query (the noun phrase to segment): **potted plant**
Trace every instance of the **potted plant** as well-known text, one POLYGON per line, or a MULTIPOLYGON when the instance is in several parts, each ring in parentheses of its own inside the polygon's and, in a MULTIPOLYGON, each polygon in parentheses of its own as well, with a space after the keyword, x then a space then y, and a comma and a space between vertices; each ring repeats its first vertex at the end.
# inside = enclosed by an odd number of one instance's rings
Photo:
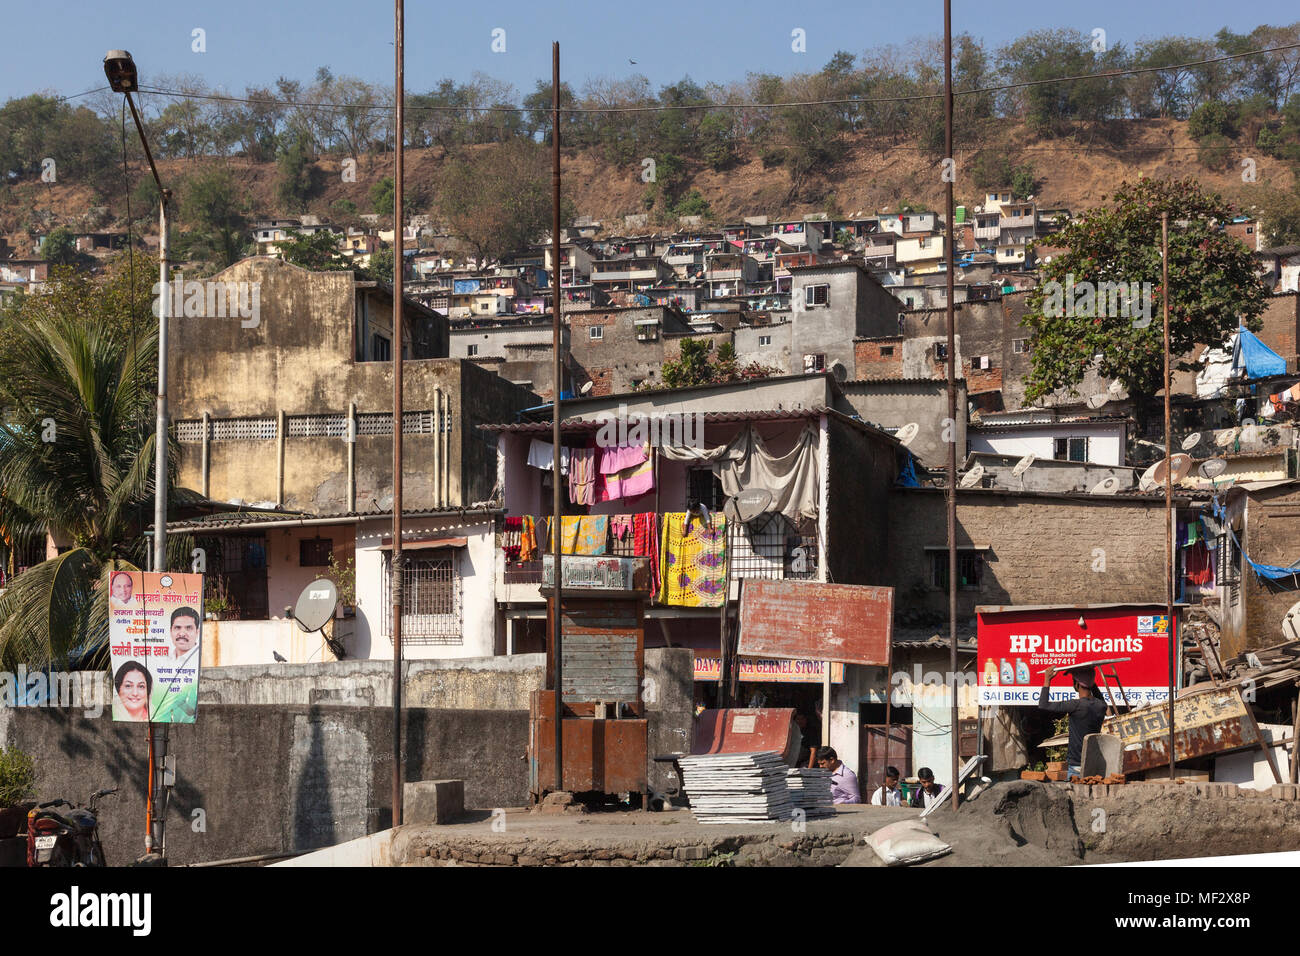
POLYGON ((346 618, 355 616, 356 595, 355 574, 355 562, 354 557, 350 556, 343 561, 339 561, 336 554, 331 553, 329 560, 329 576, 336 584, 341 612, 341 616, 346 618))
POLYGON ((35 804, 23 802, 34 793, 35 777, 34 762, 28 754, 16 748, 0 748, 0 840, 14 837, 22 826, 27 813, 35 804))

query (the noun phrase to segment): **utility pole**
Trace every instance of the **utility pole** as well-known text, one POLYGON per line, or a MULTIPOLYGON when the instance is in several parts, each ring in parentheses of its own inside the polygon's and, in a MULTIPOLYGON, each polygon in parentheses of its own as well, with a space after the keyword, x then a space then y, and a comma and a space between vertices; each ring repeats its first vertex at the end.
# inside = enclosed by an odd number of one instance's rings
POLYGON ((1176 644, 1174 613, 1174 577, 1173 568, 1174 546, 1174 526, 1172 496, 1171 391, 1168 250, 1168 211, 1161 213, 1161 232, 1164 394, 1165 496, 1166 524, 1166 612, 1169 631, 1168 672, 1169 775, 1171 782, 1175 777, 1175 765, 1176 761, 1174 731, 1176 644))
MULTIPOLYGON (((393 660, 392 690, 393 732, 392 821, 394 827, 401 825, 403 794, 402 727, 402 616, 403 594, 402 509, 403 440, 403 282, 404 92, 404 0, 395 0, 395 101, 394 239, 393 292, 393 483, 391 577, 393 660)), ((440 420, 435 427, 442 429, 440 420)))
POLYGON ((955 176, 953 118, 951 0, 944 0, 944 72, 946 184, 946 302, 947 348, 946 372, 948 407, 948 423, 951 433, 948 449, 946 484, 950 662, 949 669, 949 685, 951 689, 951 774, 952 806, 955 812, 959 802, 958 787, 960 730, 958 696, 956 502, 956 420, 957 413, 955 359, 954 256, 954 182, 955 176))
POLYGON ((564 791, 562 764, 563 753, 562 622, 563 582, 561 558, 562 473, 561 418, 562 362, 560 205, 561 197, 560 143, 560 48, 557 40, 553 45, 552 100, 552 186, 553 212, 552 222, 553 372, 552 470, 553 488, 551 530, 554 574, 553 579, 554 591, 552 617, 554 685, 555 697, 555 792, 564 791))
MULTIPOLYGON (((155 486, 154 523, 151 552, 152 571, 166 571, 167 451, 168 322, 172 301, 169 279, 169 229, 168 206, 173 192, 163 186, 131 93, 139 89, 137 68, 130 53, 124 50, 109 50, 102 63, 111 89, 124 94, 160 196, 159 222, 160 246, 158 312, 158 381, 156 404, 154 482, 155 486)), ((167 725, 163 726, 160 749, 157 728, 151 720, 147 727, 149 775, 146 798, 146 854, 160 852, 164 845, 165 822, 161 813, 156 813, 157 783, 168 742, 167 725)))

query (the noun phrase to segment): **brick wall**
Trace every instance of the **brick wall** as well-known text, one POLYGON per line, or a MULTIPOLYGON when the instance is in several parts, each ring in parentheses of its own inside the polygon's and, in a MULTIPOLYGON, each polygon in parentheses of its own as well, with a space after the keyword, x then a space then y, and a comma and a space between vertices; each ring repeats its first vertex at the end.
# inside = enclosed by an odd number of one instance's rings
MULTIPOLYGON (((1242 543, 1251 560, 1261 564, 1291 566, 1300 556, 1300 491, 1280 489, 1281 493, 1266 491, 1251 494, 1247 507, 1246 530, 1242 543)), ((1224 654, 1229 655, 1276 644, 1284 639, 1280 624, 1289 608, 1300 598, 1300 594, 1293 590, 1271 589, 1261 583, 1247 565, 1243 563, 1240 594, 1245 606, 1244 632, 1224 638, 1224 654)))
MULTIPOLYGON (((1164 563, 1159 559, 1166 528, 1162 500, 1065 498, 958 490, 957 535, 958 545, 988 545, 980 589, 958 591, 959 618, 970 621, 978 604, 1018 604, 1107 603, 1162 599, 1164 592, 1164 563)), ((897 489, 891 495, 889 538, 897 607, 905 623, 911 615, 918 624, 939 624, 946 620, 947 591, 932 585, 929 547, 946 546, 946 509, 942 490, 897 489)))
POLYGON ((881 339, 859 340, 854 342, 854 379, 899 379, 903 378, 902 335, 881 339))
POLYGON ((1265 344, 1288 362, 1288 370, 1296 369, 1298 332, 1300 332, 1300 295, 1292 292, 1271 296, 1267 301, 1267 307, 1260 317, 1263 327, 1258 335, 1265 344))

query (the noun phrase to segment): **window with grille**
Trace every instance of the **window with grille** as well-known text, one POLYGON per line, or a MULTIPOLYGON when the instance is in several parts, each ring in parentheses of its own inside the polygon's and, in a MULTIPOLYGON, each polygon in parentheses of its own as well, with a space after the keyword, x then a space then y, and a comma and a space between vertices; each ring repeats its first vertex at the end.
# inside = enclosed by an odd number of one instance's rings
MULTIPOLYGON (((981 589, 984 566, 984 556, 982 552, 962 550, 957 553, 958 590, 977 590, 981 589)), ((948 554, 946 549, 930 551, 931 581, 933 587, 946 591, 948 587, 948 554)))
POLYGON ((329 564, 333 549, 332 539, 315 538, 300 540, 300 567, 323 567, 329 564))
POLYGON ((1054 440, 1054 459, 1063 460, 1074 462, 1088 462, 1088 439, 1084 437, 1072 437, 1070 438, 1058 438, 1054 440))
POLYGON ((721 509, 725 501, 720 481, 711 469, 705 468, 693 468, 688 471, 688 500, 686 504, 687 509, 694 504, 702 504, 712 511, 721 509))
POLYGON ((805 302, 806 306, 824 306, 829 304, 829 284, 819 284, 805 287, 805 302))
POLYGON ((371 361, 390 361, 392 357, 391 343, 389 339, 383 336, 376 334, 372 334, 371 341, 371 361))
MULTIPOLYGON (((461 645, 463 641, 462 616, 462 582, 457 570, 458 549, 440 549, 436 552, 404 553, 402 576, 402 639, 404 644, 423 645, 461 645)), ((383 630, 392 641, 391 556, 391 552, 385 554, 383 580, 383 630)))

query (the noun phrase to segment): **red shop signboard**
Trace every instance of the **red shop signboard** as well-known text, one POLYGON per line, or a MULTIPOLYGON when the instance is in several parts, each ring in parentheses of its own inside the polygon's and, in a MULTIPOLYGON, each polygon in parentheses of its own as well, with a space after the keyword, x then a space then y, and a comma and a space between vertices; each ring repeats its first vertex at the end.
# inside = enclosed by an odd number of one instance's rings
MULTIPOLYGON (((1114 669, 1131 706, 1168 700, 1168 660, 1171 623, 1162 605, 1119 605, 1090 608, 1076 606, 1044 607, 1021 610, 977 610, 978 658, 977 662, 978 702, 982 705, 1036 706, 1045 668, 1060 668, 1091 661, 1127 658, 1131 660, 1103 667, 1108 674, 1114 669)), ((1056 701, 1075 698, 1069 673, 1061 673, 1053 679, 1049 699, 1056 701)), ((1117 704, 1122 702, 1111 681, 1117 704)), ((1105 694, 1100 674, 1096 677, 1105 694)))

